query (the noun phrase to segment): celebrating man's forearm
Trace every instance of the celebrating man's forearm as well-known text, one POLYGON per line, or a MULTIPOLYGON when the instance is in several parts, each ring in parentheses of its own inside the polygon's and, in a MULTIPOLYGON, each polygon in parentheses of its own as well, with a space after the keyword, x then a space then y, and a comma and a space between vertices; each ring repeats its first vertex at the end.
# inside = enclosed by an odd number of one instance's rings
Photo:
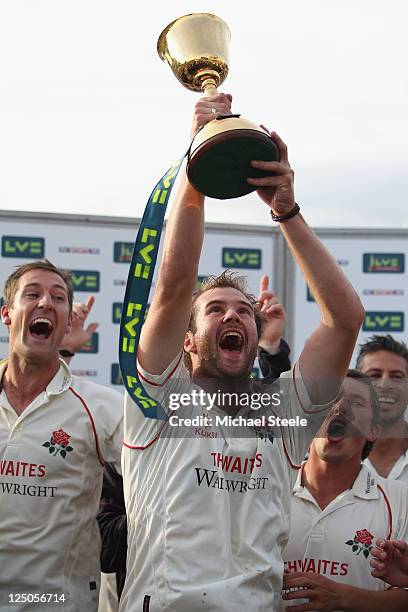
POLYGON ((300 214, 281 224, 280 228, 297 262, 321 312, 323 322, 328 326, 341 328, 354 334, 358 333, 364 314, 362 305, 356 292, 332 256, 305 221, 300 214))
POLYGON ((295 204, 294 189, 294 174, 289 164, 286 145, 276 133, 269 134, 279 148, 280 162, 268 162, 255 160, 251 163, 254 168, 266 171, 271 174, 261 178, 248 178, 249 183, 257 186, 258 195, 272 210, 275 220, 280 222, 281 230, 314 296, 322 316, 321 323, 308 339, 299 359, 300 367, 311 398, 316 403, 325 403, 333 398, 347 370, 364 313, 361 303, 356 293, 332 257, 299 213, 299 207, 295 204), (332 350, 333 345, 337 347, 337 351, 332 350))
MULTIPOLYGON (((195 190, 184 175, 175 199, 166 229, 160 272, 151 308, 142 330, 138 353, 138 359, 143 368, 152 374, 160 374, 177 355, 182 348, 191 312, 191 298, 197 279, 199 262, 204 236, 204 196, 195 190), (160 352, 150 350, 160 343, 161 347, 160 352)), ((215 116, 209 111, 215 106, 219 112, 226 113, 230 112, 231 99, 223 94, 219 94, 211 98, 201 99, 196 106, 193 121, 193 134, 203 125, 215 116)))

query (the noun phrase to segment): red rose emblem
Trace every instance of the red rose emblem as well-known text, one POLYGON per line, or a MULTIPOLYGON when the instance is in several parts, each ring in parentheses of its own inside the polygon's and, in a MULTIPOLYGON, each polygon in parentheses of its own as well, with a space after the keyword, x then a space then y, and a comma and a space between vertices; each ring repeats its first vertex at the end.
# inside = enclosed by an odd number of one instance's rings
POLYGON ((374 537, 368 530, 365 529, 356 531, 356 534, 355 541, 362 544, 370 546, 374 537))
POLYGON ((51 444, 57 444, 61 446, 66 447, 68 444, 71 436, 66 433, 63 429, 55 430, 52 434, 51 444))

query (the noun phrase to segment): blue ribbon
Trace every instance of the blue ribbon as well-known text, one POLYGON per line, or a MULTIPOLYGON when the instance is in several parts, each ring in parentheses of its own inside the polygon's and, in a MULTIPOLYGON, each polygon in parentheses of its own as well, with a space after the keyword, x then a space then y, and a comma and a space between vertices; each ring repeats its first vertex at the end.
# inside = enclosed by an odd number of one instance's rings
POLYGON ((136 238, 126 288, 120 326, 119 361, 121 373, 124 385, 129 395, 146 417, 166 420, 166 414, 162 406, 148 395, 141 382, 136 367, 137 348, 139 343, 141 330, 144 320, 157 257, 160 240, 166 209, 171 192, 185 155, 176 161, 155 186, 148 200, 136 238))

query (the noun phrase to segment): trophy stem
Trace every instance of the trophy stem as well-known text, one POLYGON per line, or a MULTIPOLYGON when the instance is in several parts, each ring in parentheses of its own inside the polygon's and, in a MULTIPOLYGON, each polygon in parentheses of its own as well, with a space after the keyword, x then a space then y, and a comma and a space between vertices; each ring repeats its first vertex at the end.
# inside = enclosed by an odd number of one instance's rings
POLYGON ((197 71, 194 77, 194 83, 198 90, 204 91, 204 96, 207 97, 212 96, 218 94, 217 87, 220 81, 219 75, 216 71, 206 67, 206 68, 197 71))
POLYGON ((218 94, 218 90, 217 89, 215 80, 211 78, 208 78, 202 82, 202 89, 205 97, 208 97, 213 96, 218 94))

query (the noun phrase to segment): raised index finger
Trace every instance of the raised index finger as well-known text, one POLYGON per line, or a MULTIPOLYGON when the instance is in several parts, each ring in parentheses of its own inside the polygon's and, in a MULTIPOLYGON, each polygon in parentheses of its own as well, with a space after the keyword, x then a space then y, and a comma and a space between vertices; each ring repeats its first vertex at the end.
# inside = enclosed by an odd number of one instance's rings
POLYGON ((268 291, 269 279, 270 278, 266 275, 263 275, 260 280, 260 293, 262 293, 264 291, 268 291))
POLYGON ((90 296, 87 298, 86 305, 86 306, 88 313, 89 315, 89 313, 92 308, 95 301, 95 297, 94 296, 90 296))

